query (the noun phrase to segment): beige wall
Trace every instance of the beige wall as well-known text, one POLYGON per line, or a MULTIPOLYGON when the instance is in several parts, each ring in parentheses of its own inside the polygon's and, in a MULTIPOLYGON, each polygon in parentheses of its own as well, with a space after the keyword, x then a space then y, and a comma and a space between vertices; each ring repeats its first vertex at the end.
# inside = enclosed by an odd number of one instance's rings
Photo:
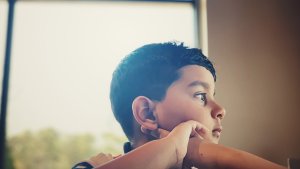
POLYGON ((227 116, 224 121, 224 131, 221 143, 230 146, 242 149, 266 158, 272 161, 286 165, 286 158, 291 157, 300 157, 300 53, 300 6, 297 1, 285 0, 208 0, 207 4, 208 12, 208 36, 209 56, 215 62, 218 76, 217 85, 217 99, 223 104, 227 111, 227 116))

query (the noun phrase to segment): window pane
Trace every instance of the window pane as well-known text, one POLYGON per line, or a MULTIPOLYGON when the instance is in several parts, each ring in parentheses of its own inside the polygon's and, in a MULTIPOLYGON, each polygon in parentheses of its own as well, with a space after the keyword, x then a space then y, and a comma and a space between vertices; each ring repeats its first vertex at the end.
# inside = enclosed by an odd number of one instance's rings
MULTIPOLYGON (((47 133, 50 138, 58 135, 62 137, 81 134, 90 134, 95 140, 97 150, 107 150, 122 153, 122 144, 107 145, 107 139, 116 140, 122 142, 125 138, 119 125, 114 119, 110 106, 109 95, 109 86, 113 70, 122 57, 141 45, 148 43, 176 40, 185 42, 190 46, 194 46, 194 14, 192 4, 188 3, 158 3, 118 2, 111 3, 107 2, 42 2, 26 2, 18 1, 16 6, 14 36, 12 58, 12 66, 9 98, 8 121, 8 134, 11 139, 16 136, 35 137, 34 133, 47 133), (24 134, 25 129, 31 133, 24 134), (115 145, 119 147, 108 147, 115 145), (47 130, 44 128, 52 128, 47 130)), ((76 158, 86 158, 87 154, 83 154, 76 158)), ((86 137, 84 141, 89 142, 90 137, 86 137)))

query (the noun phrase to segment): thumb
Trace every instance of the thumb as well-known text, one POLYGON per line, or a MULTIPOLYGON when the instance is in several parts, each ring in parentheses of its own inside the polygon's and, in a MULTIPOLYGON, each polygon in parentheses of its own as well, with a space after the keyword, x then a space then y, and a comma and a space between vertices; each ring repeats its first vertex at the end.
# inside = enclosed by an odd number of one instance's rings
POLYGON ((166 130, 159 128, 158 127, 157 131, 159 135, 159 138, 163 138, 167 136, 170 132, 166 130))
POLYGON ((166 137, 170 132, 166 130, 159 128, 158 128, 154 130, 150 130, 146 128, 143 126, 141 126, 141 129, 142 133, 149 135, 150 135, 155 138, 158 139, 166 137))
POLYGON ((152 130, 151 129, 150 134, 157 139, 160 139, 166 137, 169 133, 169 131, 159 128, 155 129, 157 130, 152 130))

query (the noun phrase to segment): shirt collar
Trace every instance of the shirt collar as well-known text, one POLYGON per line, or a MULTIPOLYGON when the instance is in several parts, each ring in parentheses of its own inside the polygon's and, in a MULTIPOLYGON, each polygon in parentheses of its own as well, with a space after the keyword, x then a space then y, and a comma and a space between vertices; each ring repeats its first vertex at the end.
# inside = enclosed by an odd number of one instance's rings
POLYGON ((131 151, 132 149, 130 142, 125 142, 123 146, 124 153, 127 153, 131 151))

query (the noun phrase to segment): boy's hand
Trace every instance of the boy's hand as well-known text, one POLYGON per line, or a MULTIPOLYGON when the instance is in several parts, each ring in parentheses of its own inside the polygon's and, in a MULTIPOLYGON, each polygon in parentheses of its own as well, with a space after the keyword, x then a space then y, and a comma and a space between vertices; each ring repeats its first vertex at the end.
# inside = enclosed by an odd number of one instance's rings
POLYGON ((150 131, 145 129, 141 126, 141 131, 146 134, 149 134, 159 139, 162 138, 168 139, 174 145, 176 150, 177 162, 176 166, 181 168, 183 161, 184 157, 186 156, 190 139, 191 139, 194 143, 196 139, 199 143, 208 138, 207 137, 208 130, 205 126, 198 122, 194 121, 190 121, 184 122, 175 127, 171 132, 161 129, 160 128, 154 131, 150 131))

